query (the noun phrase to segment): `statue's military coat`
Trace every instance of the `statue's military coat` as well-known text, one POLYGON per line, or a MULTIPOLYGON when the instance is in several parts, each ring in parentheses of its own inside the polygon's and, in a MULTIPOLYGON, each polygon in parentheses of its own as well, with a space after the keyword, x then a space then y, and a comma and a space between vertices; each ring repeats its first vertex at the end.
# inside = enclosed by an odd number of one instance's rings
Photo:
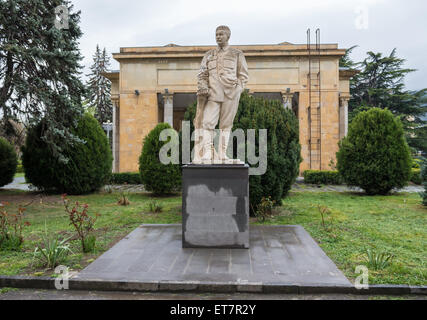
POLYGON ((209 93, 208 100, 218 102, 224 102, 224 99, 234 99, 240 95, 248 80, 248 67, 243 52, 237 49, 227 46, 223 48, 218 48, 208 51, 203 58, 198 76, 198 90, 209 88, 209 93))

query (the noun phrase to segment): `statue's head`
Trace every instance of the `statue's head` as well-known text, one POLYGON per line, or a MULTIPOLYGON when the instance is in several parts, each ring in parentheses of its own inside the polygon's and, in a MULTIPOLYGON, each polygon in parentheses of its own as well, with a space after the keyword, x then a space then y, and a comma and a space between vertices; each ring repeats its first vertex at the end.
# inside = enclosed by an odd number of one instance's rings
POLYGON ((223 25, 216 27, 216 41, 219 46, 222 47, 228 44, 228 41, 231 35, 231 31, 228 26, 223 25))

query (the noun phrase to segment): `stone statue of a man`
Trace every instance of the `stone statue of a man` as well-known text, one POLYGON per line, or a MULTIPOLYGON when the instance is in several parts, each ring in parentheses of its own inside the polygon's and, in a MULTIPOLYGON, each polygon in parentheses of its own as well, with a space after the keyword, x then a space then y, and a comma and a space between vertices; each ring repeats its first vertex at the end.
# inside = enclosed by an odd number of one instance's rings
POLYGON ((227 44, 231 34, 230 29, 226 26, 219 26, 216 30, 216 40, 218 47, 207 52, 203 58, 198 75, 198 100, 197 111, 194 123, 196 134, 195 150, 193 163, 200 163, 204 164, 217 163, 233 163, 233 161, 226 156, 226 152, 233 123, 238 107, 240 96, 248 80, 248 69, 246 61, 242 51, 231 47, 227 44), (217 153, 213 145, 214 130, 219 120, 220 133, 218 151, 217 153))

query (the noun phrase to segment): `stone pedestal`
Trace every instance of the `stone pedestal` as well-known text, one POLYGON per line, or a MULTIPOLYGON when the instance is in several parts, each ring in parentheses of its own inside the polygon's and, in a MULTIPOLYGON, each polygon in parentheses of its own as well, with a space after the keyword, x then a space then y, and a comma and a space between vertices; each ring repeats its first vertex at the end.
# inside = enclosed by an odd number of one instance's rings
POLYGON ((182 204, 182 247, 187 248, 249 248, 249 167, 246 163, 241 165, 233 164, 224 164, 202 165, 190 164, 182 166, 182 181, 183 185, 182 204))

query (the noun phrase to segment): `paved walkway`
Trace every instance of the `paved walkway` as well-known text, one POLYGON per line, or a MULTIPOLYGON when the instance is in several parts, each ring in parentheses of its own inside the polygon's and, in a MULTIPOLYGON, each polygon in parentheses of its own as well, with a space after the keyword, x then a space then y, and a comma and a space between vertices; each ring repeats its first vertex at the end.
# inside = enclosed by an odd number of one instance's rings
POLYGON ((142 225, 136 229, 74 277, 75 279, 105 281, 140 281, 162 286, 174 285, 178 282, 188 284, 201 282, 212 283, 215 287, 219 282, 223 284, 260 287, 265 284, 284 285, 331 285, 352 286, 348 280, 311 237, 301 226, 251 226, 250 235, 250 249, 202 249, 182 248, 182 234, 181 225, 142 225))
POLYGON ((29 191, 30 189, 30 185, 25 182, 25 178, 23 177, 18 177, 14 178, 13 182, 0 188, 1 189, 11 189, 29 191))
MULTIPOLYGON (((296 183, 292 187, 291 191, 321 192, 363 192, 363 190, 359 188, 355 187, 350 187, 343 185, 319 185, 303 184, 303 178, 298 178, 296 183)), ((124 191, 131 192, 145 192, 143 185, 106 185, 100 191, 107 192, 119 192, 124 191)), ((12 183, 2 187, 1 189, 9 189, 22 190, 26 191, 35 190, 31 185, 25 183, 25 177, 19 177, 14 179, 12 183)), ((416 185, 411 185, 400 189, 393 190, 393 192, 404 192, 413 193, 424 192, 424 187, 416 185)))
POLYGON ((270 294, 232 293, 228 294, 208 293, 167 293, 137 292, 93 291, 57 290, 29 289, 12 289, 0 294, 0 300, 362 300, 379 299, 383 300, 394 299, 426 300, 427 296, 385 296, 363 295, 341 294, 270 294))

